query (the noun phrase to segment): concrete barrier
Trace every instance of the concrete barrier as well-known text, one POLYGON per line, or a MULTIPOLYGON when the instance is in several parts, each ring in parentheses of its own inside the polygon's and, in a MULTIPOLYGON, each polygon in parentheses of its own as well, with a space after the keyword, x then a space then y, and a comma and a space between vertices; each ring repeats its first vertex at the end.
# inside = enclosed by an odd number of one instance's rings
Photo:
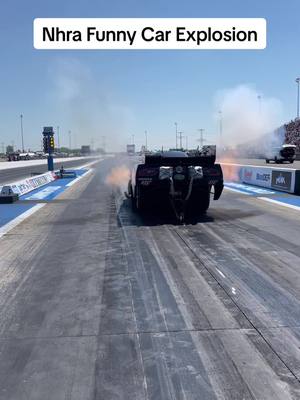
MULTIPOLYGON (((45 185, 57 179, 57 176, 52 172, 49 172, 29 178, 16 182, 6 185, 5 186, 5 187, 9 187, 11 191, 15 194, 17 194, 20 196, 40 187, 45 185)), ((2 188, 0 185, 0 192, 2 188)))
POLYGON ((226 163, 221 163, 225 180, 238 182, 272 189, 289 193, 300 194, 300 170, 289 168, 271 167, 267 167, 252 165, 245 165, 226 163))

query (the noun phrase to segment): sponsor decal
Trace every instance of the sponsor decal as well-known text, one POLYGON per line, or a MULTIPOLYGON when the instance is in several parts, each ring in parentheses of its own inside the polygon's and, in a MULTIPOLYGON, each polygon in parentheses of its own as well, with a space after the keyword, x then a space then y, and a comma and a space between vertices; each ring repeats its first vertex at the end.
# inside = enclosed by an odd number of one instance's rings
POLYGON ((203 168, 203 173, 204 171, 205 175, 218 176, 220 175, 220 171, 216 168, 203 168))
POLYGON ((271 178, 271 174, 269 173, 257 173, 256 176, 256 180, 267 182, 269 182, 271 178))
POLYGON ((14 193, 21 195, 25 194, 35 189, 53 181, 55 177, 53 173, 49 172, 42 175, 35 177, 26 179, 26 180, 18 182, 11 184, 11 187, 14 193))
POLYGON ((279 171, 273 170, 272 173, 272 187, 277 189, 290 191, 291 189, 292 176, 292 172, 286 171, 279 171))
POLYGON ((245 169, 244 172, 244 179, 249 180, 253 179, 252 178, 253 171, 248 169, 245 169))
POLYGON ((271 169, 269 168, 255 167, 246 166, 248 167, 243 167, 243 173, 241 181, 246 183, 260 186, 265 187, 271 187, 271 169))

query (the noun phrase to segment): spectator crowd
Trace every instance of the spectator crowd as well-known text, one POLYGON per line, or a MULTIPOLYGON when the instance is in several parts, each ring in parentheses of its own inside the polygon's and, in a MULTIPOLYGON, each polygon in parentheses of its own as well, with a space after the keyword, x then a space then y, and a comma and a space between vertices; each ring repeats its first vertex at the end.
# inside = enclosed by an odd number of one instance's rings
POLYGON ((300 119, 296 119, 284 125, 285 129, 285 143, 288 144, 293 144, 297 146, 297 152, 300 152, 300 119))

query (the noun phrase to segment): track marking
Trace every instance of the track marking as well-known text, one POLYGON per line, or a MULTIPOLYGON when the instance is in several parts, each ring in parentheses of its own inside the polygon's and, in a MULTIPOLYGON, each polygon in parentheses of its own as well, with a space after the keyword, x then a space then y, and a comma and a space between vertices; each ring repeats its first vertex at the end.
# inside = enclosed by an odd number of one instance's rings
POLYGON ((36 193, 25 197, 24 199, 27 200, 41 200, 46 198, 46 197, 60 189, 61 189, 61 186, 49 186, 44 189, 41 190, 36 193))
POLYGON ((81 165, 77 167, 76 167, 72 169, 76 169, 75 170, 88 168, 93 165, 99 162, 101 162, 105 160, 105 158, 99 158, 99 159, 92 161, 83 165, 81 165))
POLYGON ((225 182, 224 186, 229 189, 238 191, 242 191, 242 193, 256 195, 275 195, 276 191, 268 189, 264 187, 260 187, 243 183, 227 182, 225 182))
POLYGON ((241 190, 231 188, 227 186, 224 186, 224 189, 235 192, 247 195, 252 195, 252 193, 243 191, 241 190))
POLYGON ((223 271, 221 271, 217 268, 216 267, 217 272, 224 278, 226 278, 226 276, 221 272, 223 271))
POLYGON ((45 203, 41 204, 38 204, 34 206, 17 217, 0 228, 0 238, 6 234, 26 219, 32 215, 37 211, 46 205, 45 203))
POLYGON ((83 174, 76 178, 66 185, 66 187, 69 187, 73 185, 78 182, 78 181, 89 173, 90 173, 94 170, 92 169, 90 169, 83 174))
MULTIPOLYGON (((6 224, 1 227, 0 228, 0 238, 1 238, 11 230, 17 226, 22 222, 31 216, 36 212, 46 205, 46 203, 41 203, 43 204, 39 204, 35 205, 28 210, 18 216, 6 224)), ((90 169, 83 174, 66 185, 66 187, 70 187, 80 179, 85 176, 89 173, 93 171, 93 169, 90 169)), ((33 195, 29 197, 33 197, 35 195, 33 195)))
POLYGON ((276 356, 285 367, 296 380, 300 383, 300 379, 296 373, 294 373, 290 366, 276 350, 267 339, 264 335, 262 330, 258 326, 257 328, 248 316, 247 317, 246 311, 244 311, 242 306, 238 304, 237 299, 233 297, 231 293, 228 291, 223 283, 219 281, 213 272, 208 268, 204 262, 195 251, 189 244, 185 238, 175 229, 176 234, 180 237, 183 242, 189 249, 199 261, 200 263, 206 270, 232 301, 234 304, 248 321, 251 326, 262 339, 269 348, 276 356))
POLYGON ((276 200, 264 197, 257 197, 258 199, 269 202, 285 207, 287 207, 295 210, 300 211, 300 207, 286 203, 278 201, 279 200, 276 200))

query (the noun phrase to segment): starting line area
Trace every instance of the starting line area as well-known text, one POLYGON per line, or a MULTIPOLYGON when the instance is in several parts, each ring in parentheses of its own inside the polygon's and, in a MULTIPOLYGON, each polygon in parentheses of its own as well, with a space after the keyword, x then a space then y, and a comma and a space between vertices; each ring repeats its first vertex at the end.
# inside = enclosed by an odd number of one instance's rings
MULTIPOLYGON (((18 202, 11 204, 0 204, 0 237, 2 236, 19 223, 49 202, 54 199, 88 173, 92 171, 91 169, 83 168, 81 169, 76 169, 76 177, 58 179, 46 185, 20 196, 18 202)), ((300 196, 298 196, 274 190, 246 184, 233 182, 225 182, 225 189, 245 195, 255 197, 260 200, 266 201, 272 204, 279 205, 300 211, 300 196)))
POLYGON ((0 238, 5 233, 16 225, 16 223, 4 232, 4 228, 15 220, 19 222, 24 219, 46 203, 54 199, 88 173, 93 170, 89 169, 76 169, 76 177, 72 178, 66 178, 58 179, 46 185, 32 191, 19 197, 19 201, 12 204, 0 204, 0 238), (45 203, 36 203, 41 201, 45 203))
POLYGON ((246 184, 233 182, 224 182, 225 189, 226 189, 231 191, 258 198, 260 200, 267 201, 271 203, 294 209, 300 211, 300 196, 274 190, 246 184))

